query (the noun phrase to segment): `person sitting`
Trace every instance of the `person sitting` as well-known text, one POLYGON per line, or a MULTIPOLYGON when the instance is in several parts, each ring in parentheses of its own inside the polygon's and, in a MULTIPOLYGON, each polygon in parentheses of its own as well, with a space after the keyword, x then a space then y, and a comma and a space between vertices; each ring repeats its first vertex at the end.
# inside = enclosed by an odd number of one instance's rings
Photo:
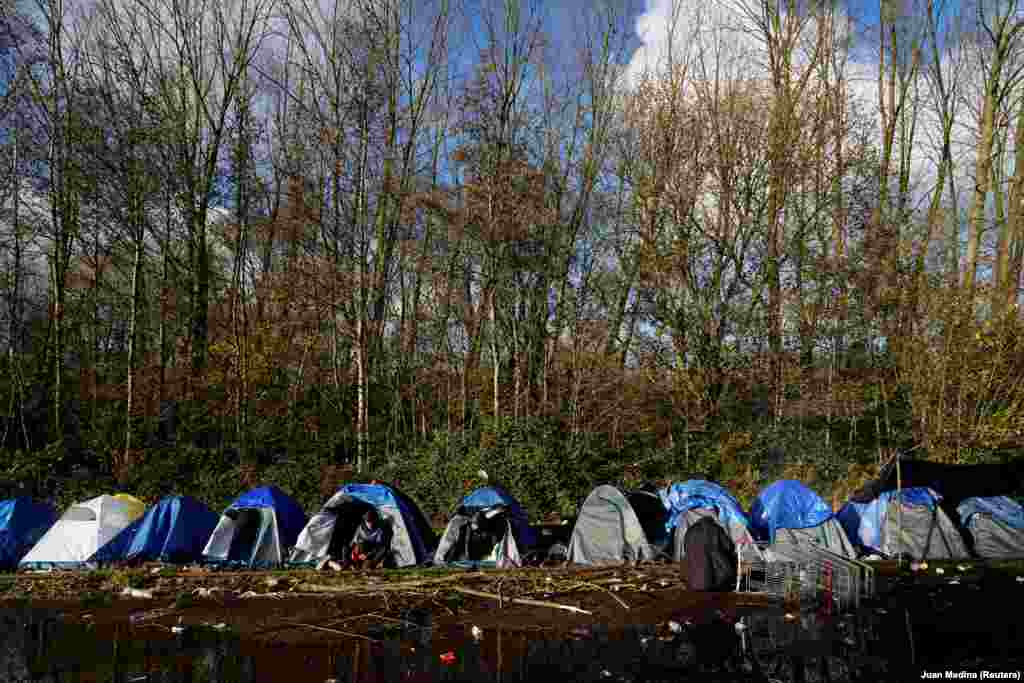
POLYGON ((390 550, 390 536, 387 525, 382 522, 376 510, 372 508, 365 512, 361 523, 357 529, 350 545, 350 549, 343 559, 345 567, 374 569, 382 567, 388 559, 390 550))

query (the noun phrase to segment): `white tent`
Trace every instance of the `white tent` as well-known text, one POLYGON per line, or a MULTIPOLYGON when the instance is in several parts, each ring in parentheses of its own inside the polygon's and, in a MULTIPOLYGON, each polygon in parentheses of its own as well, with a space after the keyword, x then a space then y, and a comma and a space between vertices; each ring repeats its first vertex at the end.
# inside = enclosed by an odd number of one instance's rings
POLYGON ((108 543, 122 530, 144 514, 145 506, 141 501, 125 494, 104 495, 70 506, 61 517, 19 563, 19 568, 74 568, 86 565, 99 549, 108 543))

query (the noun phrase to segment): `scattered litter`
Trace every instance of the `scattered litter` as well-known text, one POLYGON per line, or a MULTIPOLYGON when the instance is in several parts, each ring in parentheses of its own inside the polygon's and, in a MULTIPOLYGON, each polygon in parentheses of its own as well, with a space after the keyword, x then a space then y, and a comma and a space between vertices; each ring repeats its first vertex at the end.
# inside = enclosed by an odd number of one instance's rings
POLYGON ((473 625, 471 631, 472 637, 476 640, 480 640, 483 635, 483 630, 479 626, 473 625))
POLYGON ((960 580, 958 578, 954 578, 949 581, 949 585, 958 585, 960 584, 960 580))
POLYGON ((642 646, 646 647, 651 640, 653 638, 650 636, 645 636, 641 637, 640 642, 642 646))
POLYGON ((665 579, 658 580, 658 584, 663 587, 670 585, 669 581, 665 579))
POLYGON ((972 567, 969 565, 959 564, 961 565, 957 565, 957 569, 962 572, 969 571, 972 567))
POLYGON ((1024 583, 1024 576, 1018 576, 1014 579, 1019 583, 1024 583))
POLYGON ((264 584, 269 588, 273 588, 277 586, 281 583, 281 579, 277 577, 271 577, 264 580, 264 584))
POLYGON ((144 674, 130 679, 130 683, 135 683, 149 679, 148 678, 148 674, 144 674))
POLYGON ((171 631, 174 633, 179 634, 183 633, 187 630, 186 626, 179 625, 171 626, 171 631))
POLYGON ((211 624, 208 622, 204 622, 203 625, 215 630, 224 630, 228 628, 227 624, 222 622, 215 624, 211 624))
POLYGON ((848 645, 848 646, 852 647, 856 646, 856 641, 852 636, 848 636, 843 639, 844 644, 848 645))
POLYGON ((737 621, 739 622, 736 622, 734 627, 737 632, 741 632, 745 630, 747 628, 746 625, 741 621, 737 621))
POLYGON ((682 630, 682 625, 675 621, 669 621, 668 626, 669 630, 673 633, 680 633, 682 630))
POLYGON ((121 593, 122 596, 142 599, 152 599, 153 595, 152 591, 127 587, 121 593))
POLYGON ((582 626, 574 628, 570 631, 570 634, 575 637, 580 639, 585 638, 591 638, 592 633, 589 627, 582 626))
MULTIPOLYGON (((618 578, 612 578, 607 581, 610 583, 622 583, 622 579, 618 578)), ((548 581, 552 581, 551 577, 548 577, 548 581)))
POLYGON ((887 614, 887 610, 884 608, 883 608, 879 607, 881 608, 876 608, 876 612, 880 614, 887 614))
POLYGON ((162 570, 162 568, 160 567, 154 567, 154 568, 150 570, 150 574, 153 575, 159 574, 162 570))
POLYGON ((453 651, 449 651, 440 655, 440 660, 443 664, 450 665, 454 663, 456 659, 456 655, 453 651))
POLYGON ((614 675, 607 669, 603 669, 601 672, 602 677, 606 678, 610 678, 614 675))
POLYGON ((210 588, 200 587, 192 591, 193 596, 201 598, 214 598, 224 592, 223 589, 215 587, 210 588))
POLYGON ((793 621, 797 619, 797 618, 798 617, 791 613, 785 613, 784 618, 787 621, 793 621))
POLYGON ((941 575, 945 573, 944 569, 940 568, 936 568, 935 570, 936 574, 937 574, 941 575))
POLYGON ((648 586, 645 582, 644 584, 640 586, 639 590, 642 591, 646 591, 648 590, 648 586))

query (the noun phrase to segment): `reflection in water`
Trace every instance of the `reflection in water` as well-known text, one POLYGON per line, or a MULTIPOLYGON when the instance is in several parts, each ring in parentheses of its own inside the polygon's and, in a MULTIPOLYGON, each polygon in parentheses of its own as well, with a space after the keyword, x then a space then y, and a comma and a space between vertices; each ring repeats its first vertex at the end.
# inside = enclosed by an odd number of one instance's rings
POLYGON ((0 612, 0 682, 102 681, 116 683, 256 683, 264 681, 367 682, 374 681, 560 681, 645 682, 690 680, 825 681, 880 681, 908 679, 906 633, 898 631, 895 619, 872 610, 853 616, 830 618, 806 612, 788 620, 781 611, 750 611, 740 616, 739 626, 729 618, 702 624, 685 623, 673 631, 646 625, 613 632, 599 625, 574 631, 571 638, 552 640, 530 633, 490 631, 477 641, 468 636, 449 643, 435 630, 430 613, 411 611, 369 633, 377 642, 339 638, 337 642, 312 649, 297 647, 244 652, 237 639, 220 632, 190 630, 182 637, 161 637, 153 629, 128 627, 114 634, 99 634, 87 627, 65 624, 54 611, 8 609, 0 612), (437 653, 450 649, 455 653, 454 662, 442 663, 437 653))

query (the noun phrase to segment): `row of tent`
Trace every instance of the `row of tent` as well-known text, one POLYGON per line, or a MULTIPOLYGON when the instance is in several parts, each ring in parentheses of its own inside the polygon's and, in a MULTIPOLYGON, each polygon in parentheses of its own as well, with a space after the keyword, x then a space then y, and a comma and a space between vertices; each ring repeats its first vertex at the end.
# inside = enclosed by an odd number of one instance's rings
MULTIPOLYGON (((444 532, 438 539, 417 505, 395 487, 376 483, 343 485, 309 520, 298 503, 275 486, 260 487, 242 494, 219 515, 189 496, 168 496, 150 508, 128 494, 104 495, 70 506, 59 518, 51 507, 23 498, 0 501, 0 569, 68 568, 148 561, 176 563, 205 562, 254 567, 313 564, 344 553, 368 509, 374 509, 390 530, 390 567, 466 563, 514 567, 549 555, 521 504, 503 487, 485 485, 466 496, 452 514, 444 532)), ((564 554, 570 563, 587 565, 663 559, 680 561, 684 558, 686 529, 708 516, 725 530, 740 557, 760 557, 765 550, 785 558, 787 545, 809 540, 845 557, 903 555, 920 558, 1024 557, 1024 508, 1006 496, 971 497, 960 500, 952 517, 939 492, 926 486, 877 491, 873 500, 852 499, 837 512, 798 480, 780 480, 760 492, 748 514, 725 488, 708 480, 693 479, 660 488, 649 486, 630 491, 607 483, 594 488, 582 503, 564 554)))

